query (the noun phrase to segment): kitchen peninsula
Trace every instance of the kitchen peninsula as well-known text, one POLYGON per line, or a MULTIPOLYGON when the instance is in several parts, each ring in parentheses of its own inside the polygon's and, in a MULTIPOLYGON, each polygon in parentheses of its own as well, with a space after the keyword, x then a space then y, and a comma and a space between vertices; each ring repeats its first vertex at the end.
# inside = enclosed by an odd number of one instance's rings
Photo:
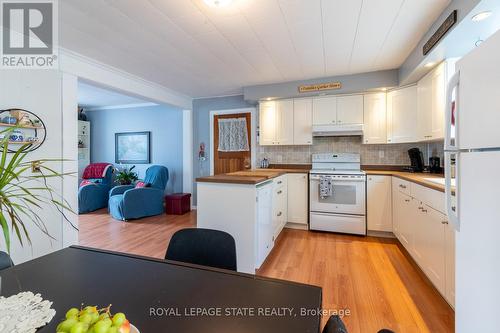
POLYGON ((308 211, 307 200, 308 178, 307 169, 258 169, 205 177, 197 178, 198 204, 197 203, 198 227, 226 231, 235 238, 237 254, 237 271, 254 274, 256 269, 260 267, 274 246, 275 242, 286 223, 295 228, 307 229, 308 211))

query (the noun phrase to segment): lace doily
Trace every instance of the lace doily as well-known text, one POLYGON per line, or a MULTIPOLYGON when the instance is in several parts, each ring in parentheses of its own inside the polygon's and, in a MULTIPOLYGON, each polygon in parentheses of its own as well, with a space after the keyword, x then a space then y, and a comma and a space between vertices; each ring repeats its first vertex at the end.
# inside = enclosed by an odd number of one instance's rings
POLYGON ((57 312, 51 308, 52 302, 47 300, 43 300, 40 294, 34 294, 31 292, 23 292, 6 298, 0 296, 0 332, 19 333, 35 333, 37 329, 49 323, 57 312))

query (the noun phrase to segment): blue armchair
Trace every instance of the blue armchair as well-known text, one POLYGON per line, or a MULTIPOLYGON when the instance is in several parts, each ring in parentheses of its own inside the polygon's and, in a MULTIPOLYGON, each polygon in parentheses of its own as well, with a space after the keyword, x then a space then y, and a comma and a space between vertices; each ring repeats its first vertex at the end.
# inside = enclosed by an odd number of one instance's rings
MULTIPOLYGON (((89 181, 89 185, 80 186, 78 193, 78 208, 79 214, 83 214, 107 207, 108 203, 108 195, 110 188, 111 190, 113 180, 112 179, 113 169, 111 165, 105 170, 105 176, 101 178, 83 178, 89 181)), ((96 164, 90 164, 86 168, 91 168, 96 164)), ((86 173, 84 170, 84 176, 86 173)))
POLYGON ((168 169, 163 166, 151 166, 146 171, 144 183, 151 185, 148 187, 136 188, 132 185, 117 186, 112 189, 109 194, 109 211, 113 218, 123 221, 162 214, 164 211, 164 193, 169 178, 168 169))

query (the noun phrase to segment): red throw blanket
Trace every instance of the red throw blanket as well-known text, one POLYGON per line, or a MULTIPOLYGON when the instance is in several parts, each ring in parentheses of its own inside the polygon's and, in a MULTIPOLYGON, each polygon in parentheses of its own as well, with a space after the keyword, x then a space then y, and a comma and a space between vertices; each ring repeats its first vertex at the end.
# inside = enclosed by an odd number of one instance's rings
POLYGON ((89 165, 85 168, 85 169, 82 176, 83 179, 87 179, 104 178, 108 169, 109 168, 113 166, 109 163, 94 163, 89 165))

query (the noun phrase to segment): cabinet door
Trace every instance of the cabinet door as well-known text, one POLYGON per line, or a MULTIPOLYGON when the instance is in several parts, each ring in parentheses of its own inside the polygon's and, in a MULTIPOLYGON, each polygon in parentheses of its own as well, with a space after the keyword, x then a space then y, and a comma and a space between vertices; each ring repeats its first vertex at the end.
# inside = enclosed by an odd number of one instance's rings
POLYGON ((386 93, 378 93, 374 94, 370 94, 364 95, 364 144, 383 144, 387 142, 387 136, 386 125, 387 121, 386 112, 386 93))
POLYGON ((444 138, 444 124, 446 96, 446 79, 445 64, 443 63, 433 71, 431 77, 432 91, 431 106, 432 104, 431 123, 431 139, 435 140, 444 138))
POLYGON ((276 104, 273 100, 268 102, 261 102, 259 109, 259 145, 271 145, 275 144, 276 140, 276 126, 277 122, 276 115, 276 104))
POLYGON ((400 143, 415 142, 417 135, 417 87, 416 85, 389 92, 387 96, 387 110, 388 138, 387 142, 392 143, 400 143))
POLYGON ((432 136, 432 78, 429 73, 418 82, 417 87, 417 104, 418 112, 417 119, 418 135, 418 139, 423 141, 428 140, 433 137, 432 136))
POLYGON ((391 176, 370 175, 367 179, 367 212, 368 230, 392 232, 392 218, 391 214, 392 210, 391 180, 391 176))
POLYGON ((363 95, 354 95, 352 96, 342 96, 337 98, 337 124, 341 125, 350 124, 363 124, 363 95))
POLYGON ((403 246, 411 253, 413 245, 413 220, 415 215, 413 208, 412 210, 413 201, 411 197, 405 194, 398 190, 398 215, 399 239, 403 246))
POLYGON ((273 233, 274 231, 272 221, 272 184, 267 184, 257 190, 257 211, 258 209, 257 218, 257 254, 255 266, 259 268, 270 252, 273 247, 273 233))
POLYGON ((426 236, 426 243, 424 255, 425 260, 424 271, 428 277, 440 292, 443 295, 445 295, 445 224, 447 220, 445 215, 433 209, 426 205, 424 205, 423 212, 425 216, 424 220, 425 224, 424 228, 426 236))
POLYGON ((293 100, 281 100, 276 102, 277 119, 276 138, 276 144, 281 145, 293 145, 293 128, 294 124, 293 105, 293 100))
POLYGON ((400 214, 401 207, 399 194, 398 183, 397 184, 395 177, 390 177, 392 178, 391 183, 392 181, 392 218, 393 232, 396 237, 396 238, 400 239, 400 232, 399 230, 400 218, 401 212, 400 214))
POLYGON ((294 113, 293 138, 293 145, 312 145, 312 99, 294 99, 294 107, 293 115, 294 113))
POLYGON ((454 308, 455 302, 455 230, 451 224, 449 224, 447 219, 445 219, 446 223, 445 224, 445 276, 445 297, 449 304, 454 308))
POLYGON ((415 260, 425 272, 426 261, 425 263, 426 254, 427 240, 429 229, 428 224, 426 220, 428 219, 426 212, 424 212, 424 206, 422 202, 414 198, 412 201, 410 214, 412 214, 413 240, 413 244, 410 252, 415 260))
POLYGON ((327 125, 336 124, 337 114, 337 97, 321 97, 319 98, 313 98, 313 125, 327 125))
POLYGON ((308 178, 307 174, 293 174, 291 173, 287 175, 288 181, 288 190, 287 192, 288 196, 287 200, 288 204, 288 222, 302 224, 307 225, 308 219, 308 178))

